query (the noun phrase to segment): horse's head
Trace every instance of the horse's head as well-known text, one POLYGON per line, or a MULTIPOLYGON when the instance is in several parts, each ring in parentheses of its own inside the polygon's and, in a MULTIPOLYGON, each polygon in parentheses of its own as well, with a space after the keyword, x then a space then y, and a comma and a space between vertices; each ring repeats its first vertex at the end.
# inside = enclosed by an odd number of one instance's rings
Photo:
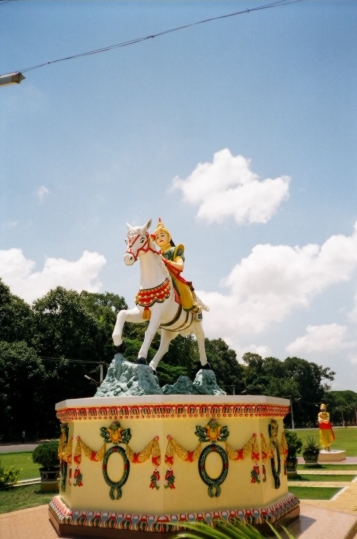
POLYGON ((151 237, 148 230, 151 225, 151 219, 143 226, 133 227, 127 223, 128 231, 126 240, 127 248, 124 257, 125 264, 130 266, 130 265, 134 264, 140 255, 145 253, 151 250, 151 237))

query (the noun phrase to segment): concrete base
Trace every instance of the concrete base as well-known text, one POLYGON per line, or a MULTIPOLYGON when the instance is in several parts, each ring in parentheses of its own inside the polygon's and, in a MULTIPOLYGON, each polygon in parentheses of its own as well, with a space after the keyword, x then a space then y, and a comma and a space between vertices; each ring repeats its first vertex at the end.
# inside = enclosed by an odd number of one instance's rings
POLYGON ((319 454, 318 464, 324 463, 333 462, 340 462, 346 459, 346 451, 344 450, 330 450, 332 451, 321 450, 319 454))
MULTIPOLYGON (((284 525, 291 534, 297 539, 353 539, 357 531, 357 516, 347 514, 315 506, 301 502, 300 507, 300 517, 298 518, 298 509, 294 510, 275 525, 279 530, 279 525, 284 525)), ((176 534, 176 532, 160 533, 152 533, 127 530, 101 529, 82 526, 71 526, 60 524, 51 512, 49 514, 50 520, 56 531, 59 536, 65 535, 72 537, 81 536, 101 538, 144 539, 167 539, 176 534)), ((282 537, 287 536, 281 531, 282 537)))
MULTIPOLYGON (((90 537, 112 539, 168 539, 177 535, 180 528, 171 526, 171 531, 165 532, 140 531, 131 529, 114 529, 108 528, 66 524, 58 520, 57 516, 50 507, 49 512, 49 519, 57 533, 59 537, 64 536, 89 538, 90 537)), ((299 518, 300 511, 300 507, 297 506, 274 522, 274 527, 281 531, 282 526, 286 528, 299 518)), ((263 533, 271 534, 271 529, 266 523, 253 525, 263 533)))
POLYGON ((179 527, 178 523, 206 521, 212 527, 216 518, 231 522, 236 519, 267 529, 267 524, 280 525, 299 516, 299 500, 289 492, 284 459, 288 450, 283 432, 283 418, 288 410, 288 400, 264 396, 190 395, 151 395, 133 397, 100 397, 64 401, 56 406, 57 414, 63 425, 60 446, 62 473, 60 484, 60 494, 50 501, 50 518, 59 534, 105 537, 149 537, 175 533, 179 527))
POLYGON ((58 481, 50 481, 46 482, 41 482, 41 489, 40 487, 41 492, 45 492, 49 493, 53 492, 54 493, 59 491, 59 488, 58 481))

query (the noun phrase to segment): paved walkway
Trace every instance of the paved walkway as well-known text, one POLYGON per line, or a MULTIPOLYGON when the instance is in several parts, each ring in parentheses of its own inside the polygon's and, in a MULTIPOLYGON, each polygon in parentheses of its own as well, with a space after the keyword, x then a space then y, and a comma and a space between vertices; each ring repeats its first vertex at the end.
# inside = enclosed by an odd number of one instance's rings
POLYGON ((293 482, 289 482, 289 485, 292 485, 308 487, 312 486, 327 487, 333 486, 342 487, 342 490, 338 493, 330 500, 304 500, 304 503, 337 511, 348 514, 353 515, 357 518, 357 480, 348 483, 342 482, 310 482, 308 483, 295 481, 293 482))
POLYGON ((27 509, 1 515, 0 516, 0 535, 1 539, 58 539, 58 535, 48 520, 48 505, 43 505, 35 508, 27 509))
MULTIPOLYGON (((341 487, 339 488, 349 487, 354 481, 333 481, 333 477, 343 475, 352 477, 357 476, 357 464, 356 466, 356 471, 350 470, 343 471, 343 470, 336 471, 330 470, 303 470, 298 470, 298 475, 311 475, 316 476, 316 481, 306 481, 292 480, 288 481, 289 486, 304 487, 341 487), (319 481, 318 477, 322 475, 331 477, 331 481, 319 481)), ((357 506, 357 499, 356 504, 357 506)))
POLYGON ((355 470, 340 470, 310 469, 302 469, 297 471, 298 475, 320 475, 333 476, 348 475, 357 476, 357 464, 355 470))
MULTIPOLYGON (((337 462, 338 461, 333 462, 333 461, 329 463, 330 462, 325 462, 321 463, 322 465, 329 464, 340 465, 353 464, 357 464, 357 457, 346 457, 343 461, 337 462)), ((299 457, 298 458, 298 464, 305 464, 304 458, 301 456, 299 457)))

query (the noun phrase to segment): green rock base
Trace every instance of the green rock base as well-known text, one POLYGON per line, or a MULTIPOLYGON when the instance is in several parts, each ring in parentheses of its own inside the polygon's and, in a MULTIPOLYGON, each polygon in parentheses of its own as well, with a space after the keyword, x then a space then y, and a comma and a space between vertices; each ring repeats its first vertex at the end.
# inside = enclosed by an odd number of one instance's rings
POLYGON ((121 353, 117 353, 110 365, 105 379, 96 392, 95 397, 105 397, 128 396, 185 394, 196 395, 225 395, 226 393, 218 386, 214 372, 211 370, 199 370, 193 382, 186 376, 180 376, 173 386, 168 384, 162 388, 159 386, 158 379, 154 374, 150 366, 137 364, 126 361, 124 357, 121 353))

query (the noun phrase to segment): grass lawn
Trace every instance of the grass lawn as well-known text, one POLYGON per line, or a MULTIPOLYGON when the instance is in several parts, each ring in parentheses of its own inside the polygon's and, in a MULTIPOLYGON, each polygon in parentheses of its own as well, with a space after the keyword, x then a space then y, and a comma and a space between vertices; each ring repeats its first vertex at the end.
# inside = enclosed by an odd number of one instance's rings
POLYGON ((314 475, 304 474, 302 475, 298 475, 294 477, 289 478, 289 481, 296 481, 317 482, 317 481, 322 482, 350 482, 356 477, 352 475, 330 475, 316 474, 314 475))
MULTIPOLYGON (((357 456, 357 428, 342 428, 334 428, 336 439, 331 445, 331 449, 341 449, 346 450, 346 456, 357 456)), ((319 429, 318 428, 314 429, 299 429, 295 430, 296 434, 302 439, 312 435, 319 437, 319 429)))
POLYGON ((6 513, 22 509, 24 509, 41 505, 48 504, 56 493, 44 493, 40 492, 40 485, 30 485, 32 486, 16 487, 5 490, 0 490, 0 513, 6 513))
POLYGON ((303 464, 298 464, 297 469, 300 470, 314 470, 323 472, 325 470, 329 470, 342 471, 340 470, 349 471, 356 471, 357 473, 357 463, 355 464, 325 464, 317 465, 313 467, 308 467, 303 464))
POLYGON ((39 468, 38 464, 33 463, 32 458, 32 452, 20 452, 18 453, 5 453, 0 455, 0 461, 4 467, 13 466, 20 469, 20 473, 19 480, 30 479, 36 478, 40 477, 39 468))
POLYGON ((298 499, 321 500, 330 500, 334 496, 341 490, 340 488, 322 487, 289 487, 289 492, 295 495, 298 499))

